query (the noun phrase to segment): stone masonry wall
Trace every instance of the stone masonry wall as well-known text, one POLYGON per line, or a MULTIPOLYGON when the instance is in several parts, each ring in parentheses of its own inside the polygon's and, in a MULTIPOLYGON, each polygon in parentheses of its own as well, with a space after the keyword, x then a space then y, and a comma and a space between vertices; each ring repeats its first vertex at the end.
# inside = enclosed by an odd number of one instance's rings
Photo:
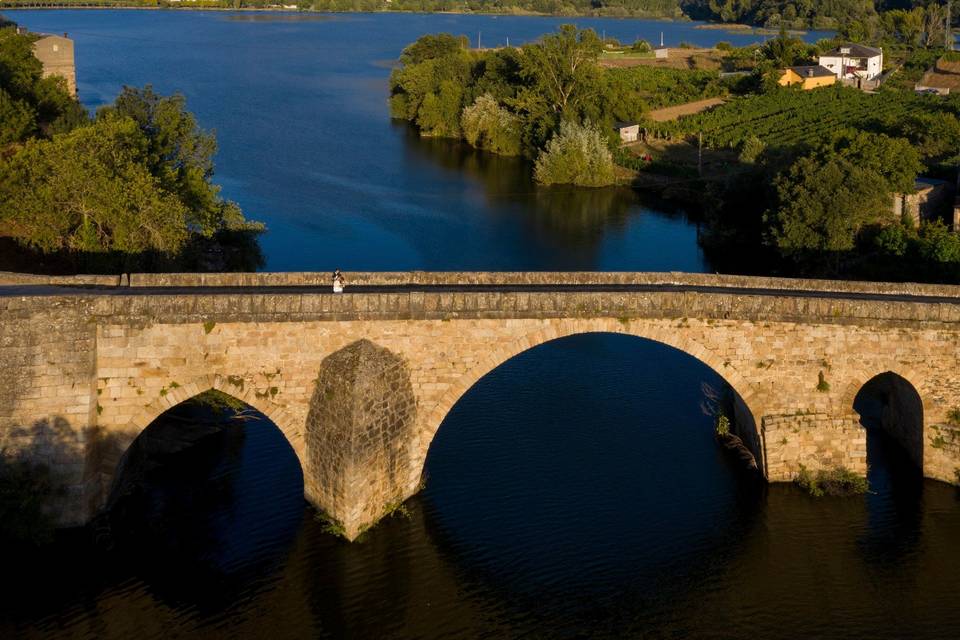
POLYGON ((946 297, 911 303, 880 299, 833 299, 803 295, 756 296, 745 284, 743 292, 654 291, 650 292, 446 292, 352 293, 204 290, 138 296, 134 288, 70 295, 0 295, 0 368, 14 393, 0 396, 0 436, 11 442, 21 427, 67 415, 83 467, 73 471, 74 503, 64 511, 64 522, 82 520, 104 503, 121 456, 135 437, 166 409, 209 388, 224 390, 267 414, 285 434, 304 467, 308 496, 340 520, 357 513, 353 526, 360 527, 395 500, 414 494, 434 434, 453 405, 479 378, 517 353, 549 340, 586 331, 624 333, 662 342, 703 361, 727 380, 743 401, 736 414, 759 425, 760 460, 770 480, 788 480, 799 466, 841 464, 855 470, 863 469, 864 438, 852 401, 862 386, 880 372, 894 371, 915 386, 924 404, 924 473, 951 482, 960 463, 960 445, 945 436, 951 410, 960 407, 960 303, 946 297), (369 362, 381 362, 374 354, 390 354, 397 365, 367 368, 371 386, 358 385, 346 372, 328 379, 344 383, 335 392, 351 410, 326 406, 316 394, 329 357, 360 341, 368 342, 369 362), (406 383, 388 373, 406 369, 412 401, 390 395, 406 383), (363 490, 347 491, 364 473, 350 477, 351 469, 374 469, 363 490), (310 458, 310 441, 327 450, 326 457, 310 458), (312 460, 337 461, 315 476, 312 460), (343 439, 320 433, 324 427, 354 435, 343 439), (370 448, 353 446, 358 442, 379 443, 380 454, 370 448), (366 414, 361 400, 379 398, 366 414), (321 504, 333 495, 355 497, 342 500, 321 504))
POLYGON ((407 494, 409 485, 420 477, 420 469, 411 467, 414 456, 409 447, 416 442, 416 402, 406 361, 365 339, 354 342, 326 357, 322 364, 310 402, 305 431, 306 464, 304 489, 308 500, 340 523, 348 539, 354 539, 364 527, 382 518, 384 505, 399 505, 407 494))
POLYGON ((812 471, 842 467, 865 476, 867 468, 866 433, 856 416, 835 417, 827 414, 800 414, 763 416, 762 435, 766 455, 765 470, 768 481, 791 481, 800 470, 801 464, 812 471))
POLYGON ((95 329, 89 316, 76 304, 56 303, 46 308, 8 306, 0 322, 0 454, 9 458, 22 458, 50 470, 56 493, 51 509, 57 513, 61 522, 69 525, 82 523, 87 518, 91 484, 96 481, 91 475, 88 445, 99 436, 95 426, 94 376, 95 372, 95 329))

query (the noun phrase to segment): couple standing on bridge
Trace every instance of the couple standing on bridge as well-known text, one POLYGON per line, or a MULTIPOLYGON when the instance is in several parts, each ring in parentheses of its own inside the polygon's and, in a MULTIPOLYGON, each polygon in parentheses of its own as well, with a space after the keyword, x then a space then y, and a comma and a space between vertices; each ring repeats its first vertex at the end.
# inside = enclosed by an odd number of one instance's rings
POLYGON ((332 277, 333 283, 333 293, 342 293, 344 289, 345 281, 343 275, 339 269, 336 269, 333 273, 332 277))

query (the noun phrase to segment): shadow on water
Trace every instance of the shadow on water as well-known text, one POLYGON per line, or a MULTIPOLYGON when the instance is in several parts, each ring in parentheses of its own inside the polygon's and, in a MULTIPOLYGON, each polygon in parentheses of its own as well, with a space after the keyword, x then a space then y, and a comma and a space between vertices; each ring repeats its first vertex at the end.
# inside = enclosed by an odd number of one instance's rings
POLYGON ((188 432, 181 423, 155 423, 129 455, 117 491, 133 504, 114 507, 115 547, 107 551, 74 534, 34 558, 25 576, 5 575, 19 587, 0 612, 0 637, 49 638, 302 638, 685 637, 708 638, 940 638, 957 636, 960 618, 955 599, 960 586, 960 491, 940 483, 921 481, 919 489, 881 439, 870 438, 871 477, 876 495, 813 499, 792 485, 761 485, 740 472, 740 461, 714 440, 712 418, 701 411, 703 382, 720 388, 724 381, 705 365, 664 345, 622 335, 587 334, 554 341, 518 355, 482 379, 457 403, 438 432, 428 455, 426 489, 407 503, 408 514, 388 518, 352 544, 330 535, 303 500, 303 474, 282 434, 267 421, 220 425, 193 414, 188 432))
POLYGON ((567 185, 539 186, 532 180, 533 163, 524 158, 502 156, 478 150, 461 141, 436 138, 422 138, 409 123, 393 121, 393 126, 401 132, 408 161, 415 164, 425 161, 458 176, 464 176, 479 186, 484 210, 489 216, 502 218, 504 223, 515 224, 519 219, 519 227, 528 245, 550 251, 558 269, 597 265, 604 241, 610 236, 623 235, 631 221, 647 216, 687 223, 695 220, 686 208, 648 194, 642 194, 629 187, 580 188, 567 185))
POLYGON ((276 572, 285 560, 303 519, 303 478, 298 459, 281 432, 267 417, 251 408, 211 407, 192 398, 166 411, 142 432, 125 453, 104 513, 92 527, 98 543, 139 576, 159 599, 174 607, 190 606, 215 612, 241 595, 230 587, 276 572), (270 483, 265 483, 256 466, 266 463, 271 470, 270 483))

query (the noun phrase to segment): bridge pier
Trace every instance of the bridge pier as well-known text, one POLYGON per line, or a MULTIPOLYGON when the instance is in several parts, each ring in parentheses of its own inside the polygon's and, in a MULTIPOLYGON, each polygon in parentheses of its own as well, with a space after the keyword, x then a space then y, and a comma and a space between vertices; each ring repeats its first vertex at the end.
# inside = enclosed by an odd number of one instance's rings
POLYGON ((323 360, 310 402, 305 431, 304 483, 306 499, 335 522, 346 538, 352 540, 416 492, 420 482, 420 467, 414 465, 417 436, 416 422, 417 405, 406 360, 364 338, 337 350, 323 360))
POLYGON ((867 470, 866 433, 857 415, 836 415, 802 411, 789 414, 763 416, 761 430, 764 455, 764 473, 769 482, 788 482, 794 479, 802 466, 812 471, 825 470, 842 467, 860 475, 865 475, 867 470))

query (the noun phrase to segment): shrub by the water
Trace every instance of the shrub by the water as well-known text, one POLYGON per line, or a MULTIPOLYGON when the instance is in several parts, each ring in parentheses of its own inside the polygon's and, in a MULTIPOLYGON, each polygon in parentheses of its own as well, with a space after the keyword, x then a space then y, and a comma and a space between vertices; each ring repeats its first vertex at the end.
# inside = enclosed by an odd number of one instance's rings
POLYGON ((716 434, 721 437, 729 436, 730 432, 730 421, 728 417, 724 414, 720 414, 717 418, 715 429, 716 434))
POLYGON ((521 151, 521 134, 519 118, 503 107, 488 93, 477 98, 473 104, 464 108, 461 119, 461 127, 465 140, 474 147, 505 155, 519 155, 521 151))
POLYGON ((812 472, 801 464, 795 480, 796 484, 814 497, 820 497, 825 495, 836 496, 844 496, 862 494, 867 492, 869 488, 866 478, 849 470, 844 467, 840 467, 812 472))
POLYGON ((598 187, 612 185, 615 181, 614 164, 612 155, 600 130, 592 125, 563 122, 559 133, 549 141, 544 151, 537 159, 534 172, 535 179, 542 184, 571 184, 579 186, 598 187))

